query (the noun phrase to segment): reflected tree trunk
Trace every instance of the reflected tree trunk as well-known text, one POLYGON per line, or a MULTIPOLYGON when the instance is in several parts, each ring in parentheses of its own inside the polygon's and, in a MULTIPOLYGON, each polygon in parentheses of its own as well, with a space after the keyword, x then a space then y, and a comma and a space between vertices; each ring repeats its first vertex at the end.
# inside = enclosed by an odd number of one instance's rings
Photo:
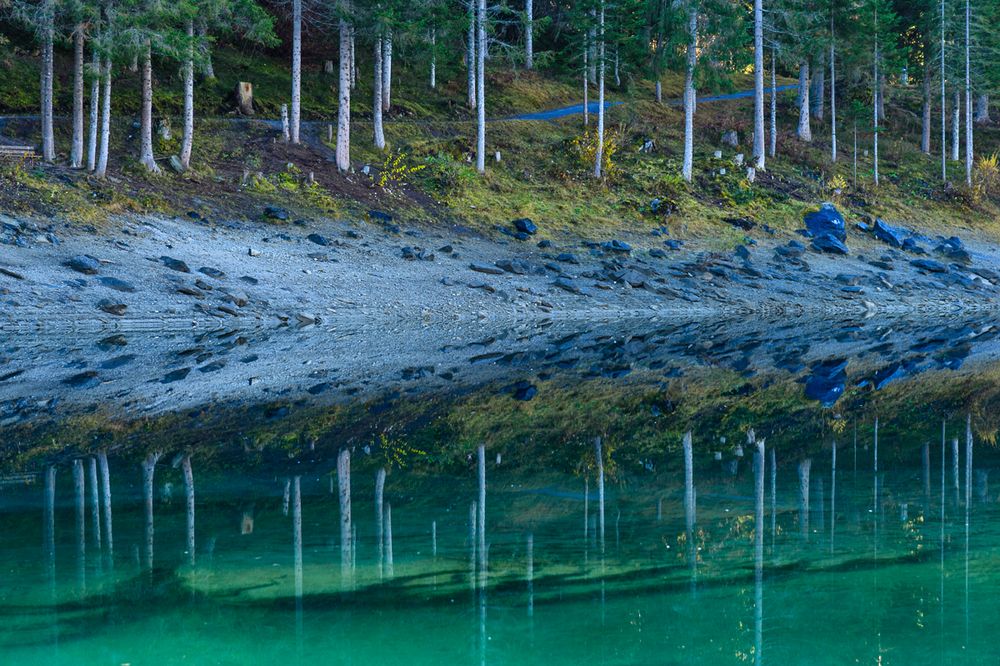
POLYGON ((763 617, 763 578, 764 512, 765 454, 765 440, 756 440, 753 430, 748 433, 748 441, 755 449, 754 461, 755 469, 755 521, 754 536, 755 570, 755 662, 758 666, 762 663, 763 644, 762 639, 763 617))
POLYGON ((776 536, 776 517, 777 513, 776 506, 776 453, 774 448, 770 448, 770 468, 771 502, 771 519, 770 523, 772 542, 772 549, 773 549, 776 536))
POLYGON ((684 501, 686 536, 689 553, 689 564, 692 571, 692 585, 697 569, 697 546, 695 542, 696 506, 696 493, 694 483, 692 433, 689 430, 684 436, 682 444, 685 474, 685 480, 684 501))
POLYGON ((185 454, 181 461, 181 465, 184 482, 186 506, 186 528, 188 559, 191 566, 195 566, 196 558, 195 527, 195 492, 192 465, 190 454, 185 454))
POLYGON ((341 568, 342 584, 349 588, 352 583, 352 518, 351 514, 350 451, 343 448, 338 455, 337 470, 340 516, 341 568))
POLYGON ((959 442, 958 438, 952 438, 952 471, 954 498, 956 506, 960 503, 960 459, 959 442))
POLYGON ((103 523, 104 533, 104 541, 107 551, 109 566, 113 566, 113 538, 111 497, 110 478, 108 461, 106 451, 100 451, 98 454, 98 461, 100 469, 101 482, 103 523))
POLYGON ((526 538, 526 546, 527 570, 526 574, 528 599, 527 606, 527 613, 529 617, 533 617, 534 601, 534 590, 533 586, 534 572, 534 538, 532 533, 529 533, 526 538))
POLYGON ((391 578, 394 576, 394 562, 393 549, 392 524, 391 503, 386 503, 385 510, 385 529, 386 551, 386 572, 388 577, 391 578))
POLYGON ((154 483, 155 467, 162 454, 157 452, 148 454, 142 466, 145 513, 145 552, 146 556, 145 565, 147 569, 152 569, 154 560, 154 483))
POLYGON ((811 459, 807 458, 799 462, 798 469, 800 495, 799 498, 799 513, 800 531, 803 538, 808 540, 810 532, 810 514, 809 510, 810 490, 810 483, 811 459))
POLYGON ((605 486, 602 439, 599 437, 594 440, 595 452, 595 457, 597 469, 598 499, 598 535, 600 549, 603 555, 605 548, 605 486))
POLYGON ((83 593, 85 591, 86 583, 86 496, 85 469, 82 459, 75 459, 73 464, 74 498, 75 520, 77 543, 77 566, 78 582, 83 593))
POLYGON ((965 490, 965 500, 968 514, 968 508, 971 504, 972 496, 972 488, 971 484, 972 480, 973 462, 973 438, 971 428, 971 415, 967 416, 966 431, 966 457, 965 480, 966 487, 965 490))
POLYGON ((43 548, 47 572, 54 585, 55 565, 55 521, 56 467, 49 465, 45 471, 44 501, 43 516, 43 548))
POLYGON ((303 594, 303 546, 302 523, 301 485, 299 476, 295 476, 291 481, 291 497, 293 532, 293 556, 295 595, 297 602, 297 608, 301 610, 301 601, 303 594))
POLYGON ((286 477, 284 486, 282 504, 282 512, 284 516, 288 516, 291 496, 291 479, 286 477))
POLYGON ((474 501, 470 503, 468 526, 469 560, 470 580, 470 587, 474 590, 476 586, 477 536, 477 503, 474 501))
POLYGON ((91 534, 92 545, 99 554, 101 551, 101 532, 100 509, 100 491, 98 482, 97 459, 93 457, 87 458, 88 474, 88 482, 90 487, 89 498, 91 509, 91 521, 92 525, 91 534))
POLYGON ((377 560, 380 580, 384 574, 385 543, 384 522, 384 488, 386 477, 386 472, 384 468, 380 468, 377 473, 375 485, 375 504, 377 548, 377 560))
POLYGON ((478 448, 477 457, 478 484, 477 523, 478 551, 479 563, 481 571, 485 568, 486 548, 486 530, 485 526, 486 514, 486 479, 485 456, 485 445, 480 444, 478 448))
POLYGON ((837 471, 837 442, 833 440, 831 448, 831 483, 830 506, 830 551, 833 552, 835 548, 836 507, 836 493, 837 471))

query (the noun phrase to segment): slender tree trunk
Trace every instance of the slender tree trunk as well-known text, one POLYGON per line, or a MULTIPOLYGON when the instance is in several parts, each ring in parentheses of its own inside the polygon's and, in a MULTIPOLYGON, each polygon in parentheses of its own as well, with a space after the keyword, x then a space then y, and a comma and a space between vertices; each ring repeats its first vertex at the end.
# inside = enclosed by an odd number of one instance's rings
POLYGON ((763 15, 762 0, 754 0, 754 123, 753 154, 756 169, 761 170, 765 169, 765 158, 764 91, 764 56, 763 33, 763 15))
POLYGON ((301 95, 301 60, 302 38, 302 0, 293 0, 292 41, 292 71, 291 76, 292 80, 291 103, 291 142, 297 145, 300 141, 301 95))
POLYGON ((583 53, 583 63, 584 63, 582 76, 583 82, 583 92, 584 126, 589 128, 589 84, 588 71, 589 67, 588 60, 588 47, 585 47, 583 53))
POLYGON ((477 0, 467 0, 468 14, 468 28, 466 42, 467 87, 468 105, 470 109, 475 109, 477 104, 476 77, 476 30, 477 0))
POLYGON ((597 86, 597 68, 596 39, 596 27, 593 26, 596 21, 596 10, 592 8, 590 12, 591 20, 591 26, 588 30, 587 34, 588 50, 588 68, 587 72, 590 83, 597 86))
POLYGON ((486 135, 485 94, 485 64, 488 46, 486 28, 486 0, 478 0, 476 16, 476 54, 475 63, 476 69, 477 149, 476 153, 477 171, 485 174, 486 135))
POLYGON ((941 176, 943 182, 947 182, 947 147, 946 82, 946 48, 945 29, 946 25, 945 4, 945 0, 941 0, 939 17, 940 21, 940 94, 941 116, 941 176))
POLYGON ((388 112, 391 108, 392 59, 393 49, 393 36, 391 30, 387 29, 385 35, 383 49, 382 85, 383 105, 383 111, 388 112))
POLYGON ((614 50, 614 77, 616 89, 621 87, 620 66, 620 59, 619 48, 616 43, 614 50))
POLYGON ((525 5, 525 12, 526 16, 525 25, 525 69, 532 70, 534 66, 533 57, 533 31, 534 27, 533 14, 533 0, 526 0, 525 5))
POLYGON ((831 162, 836 162, 838 157, 837 146, 837 128, 836 105, 836 56, 834 32, 833 19, 831 15, 831 38, 829 58, 830 76, 830 101, 831 123, 831 162))
POLYGON ((337 168, 342 172, 350 171, 350 117, 351 79, 350 44, 351 26, 345 18, 341 18, 339 24, 340 45, 339 82, 338 86, 339 92, 338 123, 336 151, 337 168))
POLYGON ((880 80, 879 63, 880 55, 879 50, 877 13, 876 15, 876 31, 874 43, 873 75, 873 161, 874 183, 876 187, 879 185, 879 153, 878 146, 880 113, 879 115, 880 97, 880 80))
POLYGON ((352 23, 351 29, 350 42, 350 62, 351 86, 352 90, 356 88, 357 82, 357 68, 356 45, 356 30, 352 23))
POLYGON ((598 37, 599 41, 598 48, 598 96, 599 100, 598 111, 597 144, 596 143, 594 174, 596 178, 600 178, 602 174, 604 147, 605 113, 605 85, 606 63, 605 22, 605 13, 604 0, 600 0, 598 26, 598 37))
POLYGON ((822 56, 818 55, 816 61, 816 67, 813 69, 814 75, 812 82, 812 91, 810 95, 810 101, 812 117, 819 121, 824 120, 825 84, 825 69, 822 56))
POLYGON ((962 106, 960 92, 957 88, 954 91, 952 115, 952 134, 951 161, 958 161, 960 158, 961 132, 961 112, 962 106))
POLYGON ((878 117, 880 122, 886 120, 885 102, 886 80, 884 69, 880 67, 880 72, 878 82, 878 93, 877 97, 878 103, 878 117))
POLYGON ((195 493, 192 464, 190 454, 186 454, 182 459, 181 464, 184 483, 186 508, 186 526, 188 561, 191 566, 195 566, 196 560, 195 519, 195 493))
POLYGON ((799 63, 799 120, 797 132, 797 136, 802 140, 808 142, 812 140, 810 121, 810 76, 809 63, 806 59, 799 63))
POLYGON ((353 545, 351 501, 350 462, 350 451, 342 448, 338 456, 337 471, 340 519, 341 563, 342 578, 346 586, 350 587, 352 581, 353 545))
POLYGON ((380 468, 376 475, 375 494, 376 529, 377 543, 377 558, 379 574, 380 580, 384 573, 385 538, 384 525, 384 489, 386 473, 384 468, 380 468))
POLYGON ((655 93, 655 101, 661 105, 663 101, 662 90, 662 82, 658 79, 655 83, 654 87, 655 93))
POLYGON ((96 551, 100 552, 102 544, 101 526, 100 517, 100 490, 98 478, 97 459, 91 456, 87 460, 88 473, 87 480, 90 487, 89 497, 91 520, 92 525, 91 534, 91 541, 96 551))
POLYGON ((437 67, 436 52, 436 29, 431 27, 430 34, 431 55, 430 70, 430 86, 432 90, 436 88, 436 71, 437 67))
POLYGON ((205 78, 212 79, 216 78, 211 52, 211 46, 208 39, 208 33, 206 21, 202 20, 198 22, 198 32, 200 47, 203 52, 203 69, 202 73, 205 78))
POLYGON ((150 173, 160 173, 160 169, 156 163, 153 151, 153 125, 152 103, 153 99, 152 82, 152 66, 151 45, 148 39, 144 46, 142 66, 142 100, 140 124, 140 163, 144 165, 150 173))
POLYGON ((692 4, 688 9, 688 37, 684 95, 685 126, 682 174, 686 181, 691 182, 693 175, 693 140, 696 94, 694 77, 697 58, 698 24, 698 8, 692 4))
POLYGON ((76 169, 83 167, 85 133, 84 88, 85 27, 81 24, 76 26, 73 34, 74 42, 74 62, 73 69, 74 73, 73 90, 73 131, 70 167, 76 169))
POLYGON ((991 122, 989 106, 990 105, 989 96, 987 93, 981 93, 976 96, 975 115, 975 123, 987 123, 991 122))
POLYGON ((971 19, 970 0, 966 0, 965 5, 965 145, 965 157, 966 185, 971 187, 972 183, 973 161, 973 119, 971 75, 971 50, 970 27, 971 19))
POLYGON ((930 70, 925 48, 925 64, 923 78, 922 128, 921 139, 921 151, 925 154, 930 154, 931 150, 931 128, 932 118, 931 87, 930 70))
POLYGON ((112 74, 112 62, 109 57, 105 57, 102 67, 101 86, 101 116, 100 145, 95 175, 102 179, 106 177, 109 158, 109 150, 111 135, 111 96, 112 74))
POLYGON ((189 42, 188 47, 187 59, 184 64, 183 75, 184 100, 183 115, 183 132, 180 159, 183 169, 189 169, 193 145, 194 121, 194 27, 193 21, 187 21, 186 31, 189 42))
POLYGON ((41 90, 40 97, 41 105, 42 147, 43 159, 47 162, 53 162, 55 158, 53 119, 54 43, 54 0, 44 0, 41 31, 42 49, 41 76, 41 90))
POLYGON ((375 40, 373 59, 374 72, 373 75, 373 111, 374 145, 380 150, 384 150, 385 144, 383 122, 382 99, 382 70, 383 66, 382 51, 382 47, 383 41, 381 36, 377 36, 375 40))
POLYGON ((771 158, 774 158, 776 154, 777 132, 777 103, 776 80, 776 52, 772 47, 771 89, 770 102, 770 138, 769 153, 771 158))
POLYGON ((100 56, 95 43, 92 47, 92 77, 90 89, 89 125, 87 153, 87 171, 92 172, 96 169, 97 159, 97 150, 99 130, 100 94, 101 75, 100 56))
POLYGON ((113 565, 113 539, 111 493, 109 467, 106 452, 101 450, 98 454, 98 460, 101 482, 101 500, 104 536, 104 543, 106 544, 109 560, 113 565))
POLYGON ((142 466, 142 472, 144 495, 145 517, 145 536, 146 558, 145 565, 147 569, 152 569, 154 561, 154 483, 155 467, 160 457, 160 453, 149 453, 142 466))

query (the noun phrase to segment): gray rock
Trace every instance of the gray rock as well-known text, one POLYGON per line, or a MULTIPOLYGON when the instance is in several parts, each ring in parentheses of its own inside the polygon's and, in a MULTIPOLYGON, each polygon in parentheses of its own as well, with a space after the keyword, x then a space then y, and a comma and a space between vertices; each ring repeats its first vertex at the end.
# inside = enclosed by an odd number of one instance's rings
POLYGON ((112 277, 101 277, 97 279, 101 284, 113 290, 125 293, 133 293, 137 291, 135 287, 129 282, 112 277))
POLYGON ((97 305, 98 309, 106 313, 116 316, 124 316, 127 309, 127 305, 107 299, 101 299, 97 305))
POLYGON ((947 273, 948 269, 944 264, 931 259, 915 259, 910 262, 911 265, 923 271, 931 273, 947 273))
POLYGON ((73 270, 86 275, 94 275, 100 270, 101 264, 96 258, 88 255, 77 255, 66 261, 64 265, 73 270))
POLYGON ((331 244, 329 240, 325 237, 319 234, 314 233, 307 236, 307 240, 317 245, 325 247, 329 246, 331 244))
POLYGON ((898 248, 902 248, 904 240, 903 235, 903 230, 897 228, 880 219, 876 219, 873 231, 875 238, 892 246, 898 248))
POLYGON ((185 273, 191 273, 190 269, 185 262, 166 256, 161 256, 160 259, 164 266, 175 271, 185 273))
POLYGON ((469 268, 474 271, 486 274, 495 275, 503 275, 505 271, 502 269, 495 266, 484 265, 482 264, 473 263, 468 266, 469 268))

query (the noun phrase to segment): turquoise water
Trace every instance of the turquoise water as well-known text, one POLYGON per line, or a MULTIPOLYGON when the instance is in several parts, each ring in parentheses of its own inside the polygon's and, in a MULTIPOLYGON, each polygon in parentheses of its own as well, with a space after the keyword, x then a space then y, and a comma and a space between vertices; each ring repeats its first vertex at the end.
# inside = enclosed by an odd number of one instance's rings
POLYGON ((872 452, 860 449, 858 471, 849 463, 833 472, 831 459, 812 458, 806 485, 798 461, 776 458, 773 492, 769 459, 758 496, 753 465, 743 460, 735 475, 713 460, 691 464, 693 507, 680 469, 606 488, 603 540, 597 479, 537 473, 533 480, 488 459, 484 539, 470 527, 470 503, 479 499, 474 472, 449 478, 396 469, 386 480, 380 557, 374 475, 352 474, 350 546, 342 540, 340 500, 327 475, 301 475, 301 578, 297 588, 294 480, 289 480, 288 515, 284 512, 286 479, 251 469, 242 476, 195 473, 195 552, 188 551, 188 510, 174 470, 162 462, 155 493, 152 567, 148 561, 140 469, 111 465, 113 552, 94 541, 90 499, 85 496, 82 545, 72 475, 62 467, 56 475, 52 549, 46 543, 45 479, 3 487, 4 538, 0 544, 0 643, 5 663, 26 664, 638 664, 704 663, 901 664, 995 663, 999 652, 991 630, 1000 622, 999 511, 984 468, 975 467, 967 504, 963 468, 956 483, 948 449, 943 480, 936 449, 927 480, 916 450, 914 464, 878 472, 877 502, 872 452))

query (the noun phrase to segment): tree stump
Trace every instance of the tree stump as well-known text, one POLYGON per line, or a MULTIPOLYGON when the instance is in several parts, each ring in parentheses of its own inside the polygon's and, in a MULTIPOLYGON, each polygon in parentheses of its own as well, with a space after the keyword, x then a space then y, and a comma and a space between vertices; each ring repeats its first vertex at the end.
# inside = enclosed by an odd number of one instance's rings
POLYGON ((253 100, 253 84, 248 82, 238 82, 236 90, 237 111, 242 115, 249 116, 254 115, 253 100))

